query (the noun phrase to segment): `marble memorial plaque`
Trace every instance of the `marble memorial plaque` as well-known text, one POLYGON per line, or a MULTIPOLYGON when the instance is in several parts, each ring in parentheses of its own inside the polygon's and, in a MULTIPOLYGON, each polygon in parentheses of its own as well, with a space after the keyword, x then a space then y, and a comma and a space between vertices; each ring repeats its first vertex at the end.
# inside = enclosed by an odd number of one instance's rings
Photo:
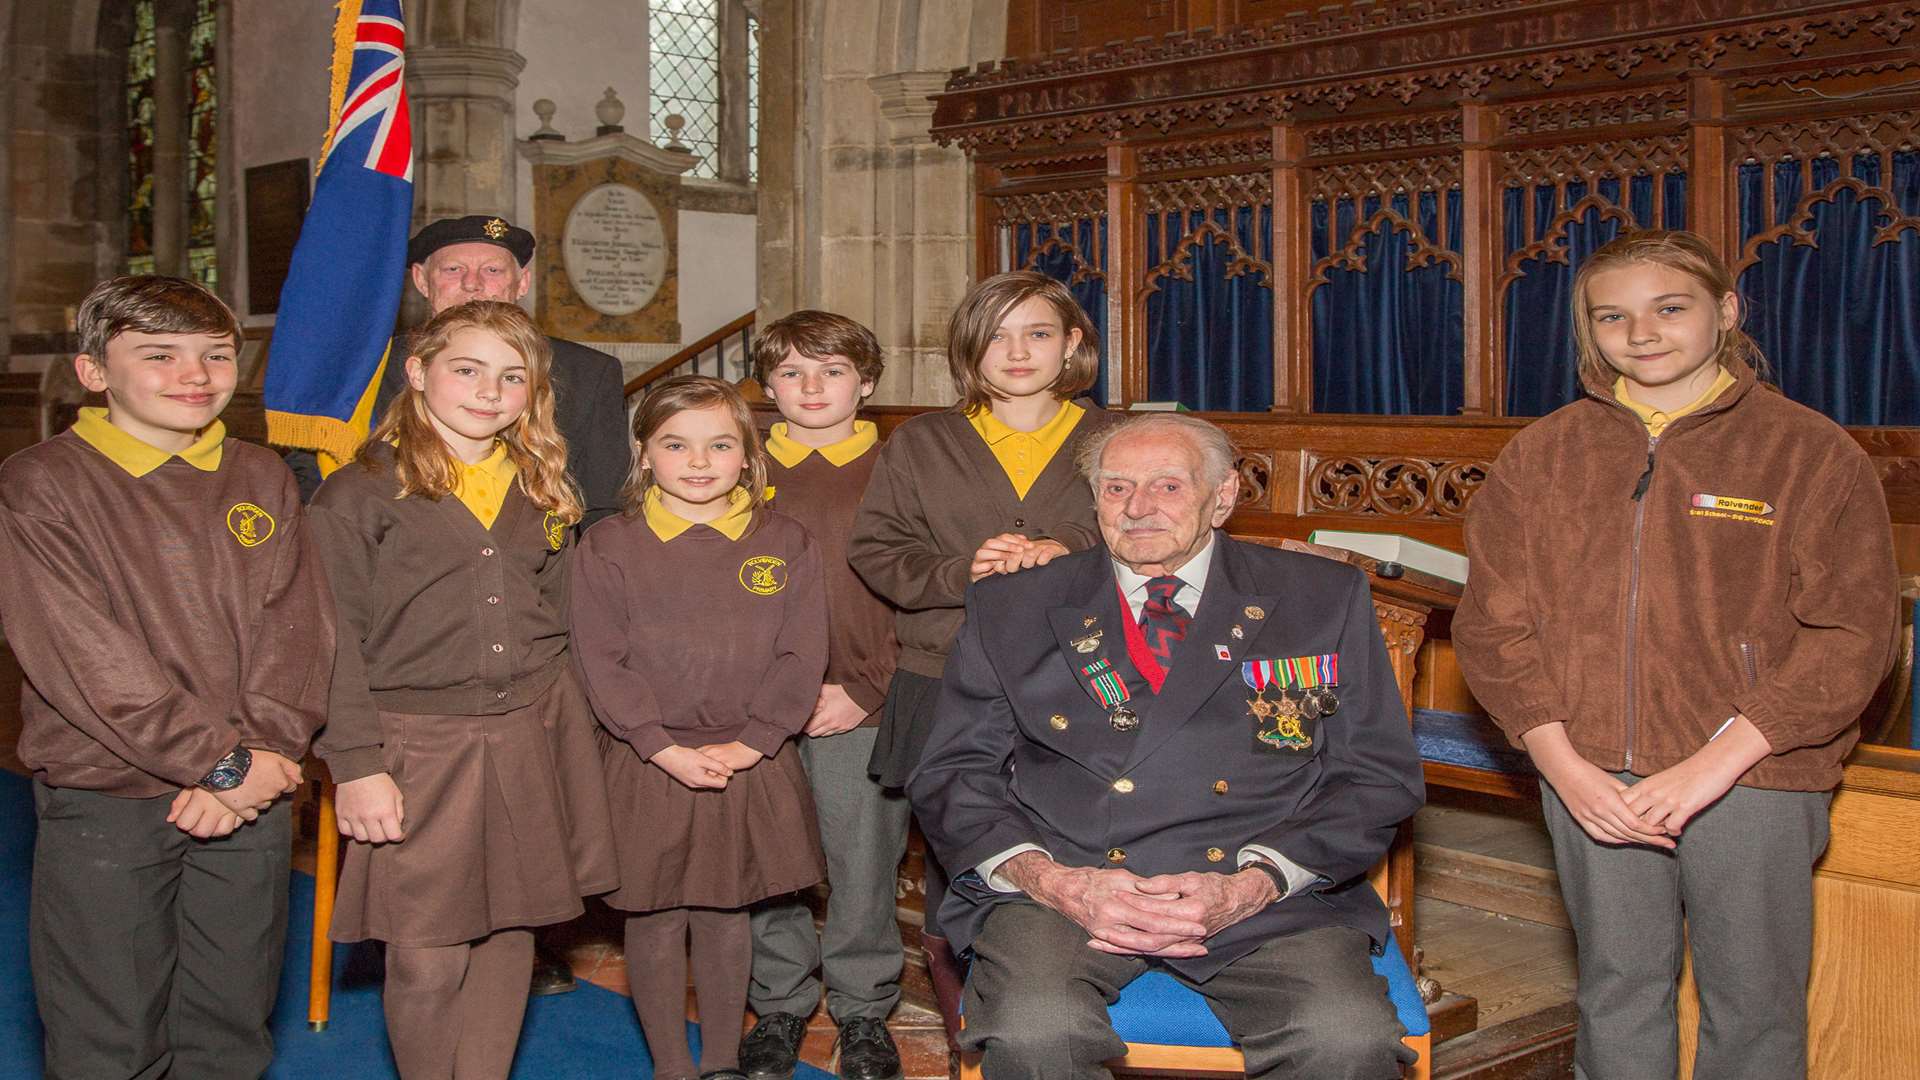
POLYGON ((566 218, 562 242, 566 274, 581 301, 603 316, 623 316, 637 312, 653 300, 668 272, 668 240, 659 210, 648 196, 635 187, 620 183, 606 183, 592 188, 579 198, 566 218))

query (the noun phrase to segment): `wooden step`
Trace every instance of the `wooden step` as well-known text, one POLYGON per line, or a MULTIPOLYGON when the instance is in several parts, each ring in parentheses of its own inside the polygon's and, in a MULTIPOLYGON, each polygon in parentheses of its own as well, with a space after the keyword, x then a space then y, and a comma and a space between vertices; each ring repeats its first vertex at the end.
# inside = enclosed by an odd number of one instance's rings
POLYGON ((1578 1008, 1570 1001, 1450 1040, 1435 1048, 1432 1080, 1562 1080, 1571 1076, 1578 1008))
POLYGON ((1415 843, 1416 894, 1568 930, 1571 926, 1560 896, 1555 871, 1521 862, 1482 854, 1473 851, 1427 843, 1415 843))

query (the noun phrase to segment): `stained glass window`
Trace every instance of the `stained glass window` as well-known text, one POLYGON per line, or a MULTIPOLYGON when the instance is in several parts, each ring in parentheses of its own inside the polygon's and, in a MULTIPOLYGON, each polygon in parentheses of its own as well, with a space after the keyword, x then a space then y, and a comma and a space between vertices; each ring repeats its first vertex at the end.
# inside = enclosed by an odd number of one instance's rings
MULTIPOLYGON (((186 253, 189 275, 209 286, 216 284, 216 204, 218 165, 216 119, 217 102, 215 46, 217 37, 216 0, 196 0, 194 18, 187 35, 186 109, 183 126, 186 136, 186 253)), ((134 0, 126 73, 128 132, 128 237, 125 263, 130 273, 151 273, 156 267, 153 245, 156 136, 154 87, 157 73, 155 0, 134 0)))
POLYGON ((676 112, 686 120, 679 140, 701 160, 688 175, 712 179, 720 176, 721 147, 745 143, 748 178, 757 178, 758 83, 757 24, 736 0, 654 0, 650 8, 651 57, 649 103, 653 133, 662 139, 668 133, 664 118, 676 112), (721 102, 722 70, 739 70, 735 65, 744 65, 747 91, 746 131, 730 131, 721 102), (732 4, 728 15, 746 20, 745 56, 733 55, 723 45, 721 5, 732 4))
POLYGON ((217 274, 215 255, 217 166, 216 117, 216 72, 215 57, 216 25, 215 0, 196 0, 196 10, 188 41, 187 251, 190 276, 211 288, 216 284, 217 274))
POLYGON ((133 0, 133 31, 129 45, 126 74, 128 130, 128 174, 129 180, 127 270, 134 273, 152 272, 154 265, 152 249, 154 104, 153 87, 155 64, 155 17, 154 0, 133 0))

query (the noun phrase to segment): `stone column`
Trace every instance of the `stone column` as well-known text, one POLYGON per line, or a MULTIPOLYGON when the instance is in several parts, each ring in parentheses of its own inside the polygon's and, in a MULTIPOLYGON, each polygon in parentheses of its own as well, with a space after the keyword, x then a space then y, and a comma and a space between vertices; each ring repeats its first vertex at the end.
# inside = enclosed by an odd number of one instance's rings
POLYGON ((414 218, 416 226, 439 218, 490 213, 511 218, 515 210, 516 155, 513 123, 515 92, 525 59, 512 49, 480 45, 430 45, 408 48, 407 81, 414 127, 414 218))
POLYGON ((153 87, 154 118, 152 247, 156 273, 185 275, 189 266, 186 254, 187 212, 187 66, 188 38, 195 11, 193 0, 158 0, 155 6, 155 73, 153 87))
POLYGON ((935 144, 929 134, 933 106, 928 96, 943 88, 949 74, 944 71, 909 71, 871 77, 867 82, 876 97, 881 145, 875 148, 876 180, 874 259, 876 282, 886 284, 874 292, 874 328, 888 348, 891 366, 875 401, 886 403, 944 404, 954 399, 946 352, 947 320, 971 280, 971 202, 966 158, 960 150, 935 144))
POLYGON ((818 113, 812 84, 817 82, 817 40, 810 34, 812 0, 790 0, 764 6, 761 24, 759 179, 757 186, 758 257, 756 278, 758 318, 763 325, 812 301, 802 290, 810 248, 817 251, 817 236, 809 227, 808 204, 818 206, 820 173, 810 133, 809 113, 818 113))

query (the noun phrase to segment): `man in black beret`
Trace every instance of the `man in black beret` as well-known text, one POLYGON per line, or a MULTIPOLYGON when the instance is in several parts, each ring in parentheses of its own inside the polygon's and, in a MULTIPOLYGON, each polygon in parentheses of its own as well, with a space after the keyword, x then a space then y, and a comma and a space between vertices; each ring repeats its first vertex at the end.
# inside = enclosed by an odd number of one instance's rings
MULTIPOLYGON (((619 492, 628 474, 632 455, 621 366, 615 357, 577 343, 551 338, 556 425, 568 444, 568 472, 579 487, 587 509, 583 527, 620 509, 619 492)), ((525 296, 533 281, 528 266, 536 243, 532 234, 496 216, 470 215, 436 221, 422 228, 410 241, 408 253, 412 282, 436 315, 454 305, 480 299, 516 302, 525 296)), ((377 418, 404 384, 404 338, 397 338, 376 397, 374 414, 377 418)))

